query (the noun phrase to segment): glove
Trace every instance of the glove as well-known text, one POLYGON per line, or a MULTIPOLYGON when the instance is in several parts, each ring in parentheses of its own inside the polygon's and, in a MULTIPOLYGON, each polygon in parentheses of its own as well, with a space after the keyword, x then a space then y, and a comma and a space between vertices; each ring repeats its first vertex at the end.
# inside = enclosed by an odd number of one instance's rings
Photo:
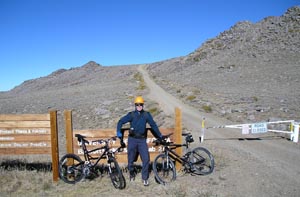
POLYGON ((163 138, 156 138, 156 140, 154 142, 156 146, 161 145, 163 140, 161 139, 163 138))
POLYGON ((165 141, 166 137, 165 136, 161 136, 158 140, 161 142, 165 141))
POLYGON ((125 148, 126 146, 126 145, 122 139, 120 142, 121 148, 125 148))
POLYGON ((118 130, 117 135, 117 136, 121 141, 123 137, 122 132, 119 132, 118 130))
POLYGON ((158 139, 159 144, 163 145, 166 141, 164 140, 167 139, 163 136, 162 136, 159 138, 158 139))

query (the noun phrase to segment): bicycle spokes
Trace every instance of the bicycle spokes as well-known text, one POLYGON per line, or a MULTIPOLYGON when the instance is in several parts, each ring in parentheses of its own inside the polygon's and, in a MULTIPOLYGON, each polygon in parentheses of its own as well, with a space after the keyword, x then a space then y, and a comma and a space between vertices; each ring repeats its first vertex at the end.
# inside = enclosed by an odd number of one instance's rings
POLYGON ((189 161, 191 164, 192 168, 191 170, 195 173, 201 174, 204 175, 208 174, 212 172, 214 168, 214 161, 213 157, 209 151, 202 147, 197 147, 199 148, 195 148, 190 155, 189 160, 189 161))
POLYGON ((167 156, 163 154, 161 154, 156 157, 154 162, 153 163, 153 170, 157 180, 162 184, 164 184, 172 181, 175 180, 176 176, 176 170, 174 164, 171 159, 167 156))
POLYGON ((112 184, 113 184, 115 188, 120 189, 124 189, 126 185, 126 182, 122 172, 115 158, 113 157, 112 156, 109 160, 108 168, 110 177, 111 177, 112 184))
MULTIPOLYGON (((164 184, 169 182, 175 180, 176 176, 176 171, 173 160, 180 163, 183 167, 183 171, 187 173, 191 173, 201 175, 206 175, 212 173, 214 169, 214 159, 212 154, 206 149, 202 147, 198 147, 193 149, 193 150, 188 152, 184 155, 182 157, 173 150, 180 147, 188 147, 189 143, 194 141, 190 133, 186 133, 182 136, 186 136, 186 143, 182 144, 176 144, 172 142, 168 142, 165 140, 160 140, 156 141, 156 145, 163 145, 163 152, 155 157, 153 164, 153 171, 155 175, 155 180, 160 183, 164 184)), ((163 139, 165 139, 165 135, 163 139)))
POLYGON ((83 177, 84 175, 82 171, 83 169, 83 163, 81 159, 77 156, 73 154, 67 154, 60 160, 59 167, 59 173, 60 177, 64 182, 69 183, 74 183, 80 181, 83 177))

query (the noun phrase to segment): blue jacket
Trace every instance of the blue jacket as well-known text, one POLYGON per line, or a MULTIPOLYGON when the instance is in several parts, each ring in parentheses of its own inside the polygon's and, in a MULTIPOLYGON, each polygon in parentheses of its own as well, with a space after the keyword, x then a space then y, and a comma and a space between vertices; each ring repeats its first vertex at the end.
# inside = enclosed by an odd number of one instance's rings
POLYGON ((119 120, 117 126, 117 136, 122 139, 123 138, 123 134, 121 130, 122 126, 127 123, 130 122, 130 128, 129 135, 138 136, 142 136, 147 137, 146 123, 147 124, 148 123, 152 129, 152 133, 155 137, 160 138, 162 138, 162 135, 157 125, 153 119, 152 115, 150 113, 143 110, 139 113, 137 110, 130 112, 119 120))

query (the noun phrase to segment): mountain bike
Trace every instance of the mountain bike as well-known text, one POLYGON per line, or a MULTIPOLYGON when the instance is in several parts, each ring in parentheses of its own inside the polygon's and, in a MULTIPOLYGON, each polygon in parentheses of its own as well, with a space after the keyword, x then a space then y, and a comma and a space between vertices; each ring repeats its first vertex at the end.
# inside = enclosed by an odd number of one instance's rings
POLYGON ((62 157, 59 162, 59 174, 61 179, 65 182, 71 184, 78 182, 84 178, 94 178, 99 176, 99 174, 106 170, 110 176, 113 186, 118 189, 124 189, 126 185, 125 179, 117 161, 115 157, 115 152, 122 152, 124 147, 120 147, 115 150, 110 148, 110 144, 114 141, 116 141, 116 137, 112 137, 107 139, 99 139, 91 142, 94 144, 101 145, 101 147, 96 148, 89 150, 87 149, 86 144, 89 144, 89 141, 85 139, 85 136, 79 134, 75 134, 75 137, 77 137, 78 141, 81 145, 84 155, 84 162, 77 154, 67 154, 62 157), (98 165, 101 160, 107 160, 106 165, 98 165), (92 153, 97 153, 96 158, 91 155, 92 153))
POLYGON ((184 172, 199 175, 207 175, 213 172, 214 168, 214 158, 212 154, 208 150, 203 147, 197 147, 191 150, 186 152, 183 156, 178 155, 175 151, 175 149, 181 147, 185 147, 188 151, 189 144, 194 142, 193 137, 190 133, 186 133, 182 134, 185 138, 185 143, 181 144, 176 144, 167 140, 173 133, 163 136, 163 140, 155 140, 155 145, 163 145, 163 152, 156 156, 152 165, 156 181, 161 184, 165 184, 175 180, 176 178, 176 173, 175 162, 178 162, 182 164, 183 170, 184 172))

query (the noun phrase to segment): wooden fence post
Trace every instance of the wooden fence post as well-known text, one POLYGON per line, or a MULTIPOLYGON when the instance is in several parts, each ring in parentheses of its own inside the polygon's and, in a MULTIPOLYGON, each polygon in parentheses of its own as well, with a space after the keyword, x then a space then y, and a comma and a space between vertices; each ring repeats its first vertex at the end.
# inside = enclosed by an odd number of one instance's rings
POLYGON ((59 177, 58 167, 59 157, 58 141, 58 137, 57 120, 57 111, 50 111, 50 118, 51 136, 51 145, 52 165, 53 181, 57 182, 59 177))
POLYGON ((73 151, 73 135, 72 118, 72 111, 70 110, 65 110, 64 113, 65 128, 66 136, 66 147, 67 153, 73 153, 74 149, 73 151))
MULTIPOLYGON (((181 111, 177 106, 175 109, 175 143, 177 144, 181 144, 182 142, 182 121, 181 123, 182 119, 181 111)), ((182 147, 180 147, 175 150, 178 155, 182 155, 182 147)), ((180 169, 181 168, 181 164, 178 162, 176 162, 176 169, 180 169)))

